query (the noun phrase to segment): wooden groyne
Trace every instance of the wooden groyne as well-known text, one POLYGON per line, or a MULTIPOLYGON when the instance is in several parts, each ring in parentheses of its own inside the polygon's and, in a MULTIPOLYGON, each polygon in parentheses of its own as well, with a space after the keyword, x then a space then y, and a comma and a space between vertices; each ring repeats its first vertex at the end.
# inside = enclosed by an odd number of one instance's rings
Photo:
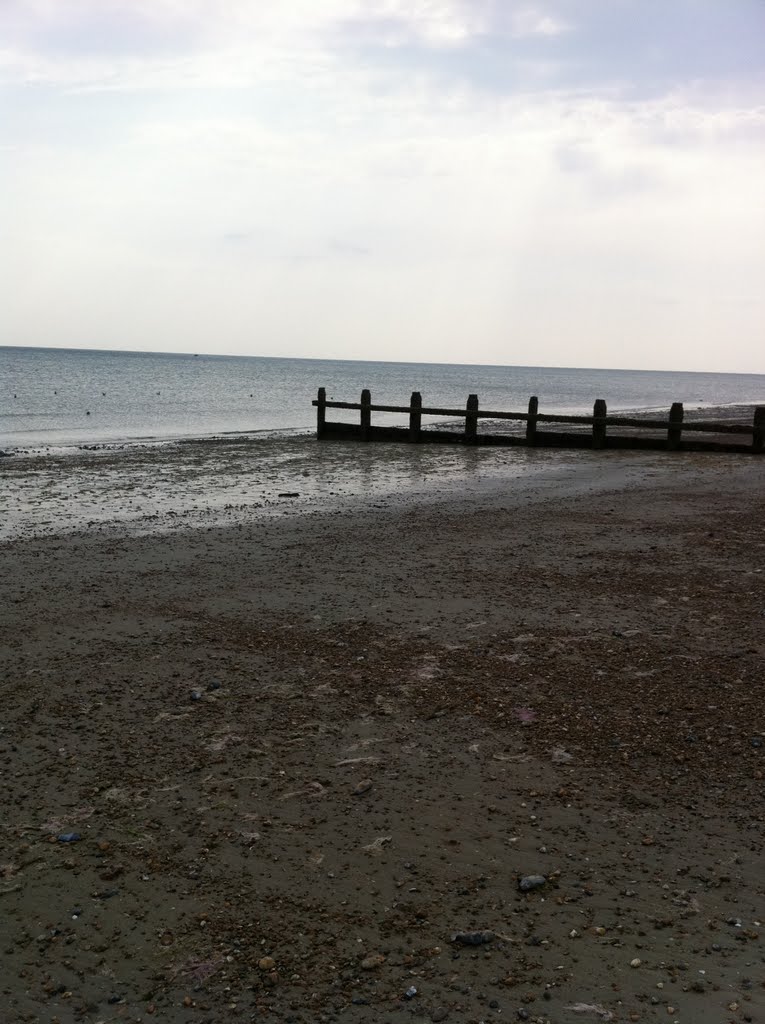
POLYGON ((424 406, 420 392, 413 392, 408 406, 372 404, 370 390, 363 389, 359 403, 327 400, 325 388, 321 388, 312 404, 317 410, 317 438, 369 441, 399 441, 413 443, 454 443, 472 445, 510 446, 519 445, 603 449, 639 449, 685 451, 707 450, 762 454, 765 443, 765 406, 756 406, 751 424, 684 419, 683 403, 673 403, 666 419, 608 415, 605 400, 595 400, 592 416, 540 413, 538 397, 531 396, 525 413, 481 409, 477 395, 471 394, 462 409, 424 406), (422 428, 422 416, 464 419, 463 430, 422 428), (488 433, 479 431, 480 419, 496 421, 517 421, 520 428, 517 433, 488 433), (408 426, 399 426, 371 423, 374 412, 408 414, 408 426), (327 421, 327 409, 359 410, 359 423, 327 421), (547 424, 573 426, 572 430, 548 429, 547 424))

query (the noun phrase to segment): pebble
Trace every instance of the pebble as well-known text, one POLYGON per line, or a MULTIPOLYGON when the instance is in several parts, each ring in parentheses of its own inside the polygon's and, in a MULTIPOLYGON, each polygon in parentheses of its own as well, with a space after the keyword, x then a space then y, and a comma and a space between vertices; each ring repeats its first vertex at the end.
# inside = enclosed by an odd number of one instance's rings
POLYGON ((352 791, 354 795, 358 796, 363 794, 367 792, 371 789, 373 785, 372 780, 368 779, 364 779, 357 784, 352 791))
POLYGON ((518 887, 522 892, 532 891, 545 885, 547 881, 546 877, 541 875, 529 875, 523 877, 519 880, 518 887))
POLYGON ((411 986, 404 994, 405 999, 410 999, 414 998, 417 994, 418 989, 414 986, 411 986))
POLYGON ((275 961, 271 956, 267 956, 262 958, 258 961, 258 965, 259 969, 266 971, 270 971, 275 969, 276 965, 275 961))
POLYGON ((630 961, 630 966, 633 968, 637 968, 641 966, 642 962, 640 958, 635 958, 630 961))
POLYGON ((362 970, 368 971, 376 969, 385 963, 385 957, 381 954, 366 956, 361 962, 360 966, 362 970))
POLYGON ((197 690, 192 690, 190 694, 190 699, 193 701, 198 701, 202 699, 203 695, 201 691, 197 690))
POLYGON ((447 1008, 441 1007, 437 1007, 431 1014, 431 1020, 436 1024, 443 1021, 447 1018, 449 1011, 447 1008))
POLYGON ((72 843, 81 841, 82 837, 79 833, 72 832, 70 833, 65 833, 58 835, 58 841, 62 843, 72 843))
POLYGON ((480 945, 491 942, 495 936, 493 932, 489 930, 484 931, 464 932, 456 932, 452 934, 451 941, 466 945, 480 945))

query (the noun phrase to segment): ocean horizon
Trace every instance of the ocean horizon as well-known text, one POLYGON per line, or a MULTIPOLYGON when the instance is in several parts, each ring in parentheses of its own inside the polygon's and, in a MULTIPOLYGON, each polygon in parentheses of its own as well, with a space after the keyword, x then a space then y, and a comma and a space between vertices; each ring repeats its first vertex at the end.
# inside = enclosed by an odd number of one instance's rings
POLYGON ((149 443, 236 434, 309 431, 315 427, 315 413, 311 403, 322 386, 334 400, 357 401, 362 388, 370 388, 373 402, 407 405, 412 391, 420 391, 425 404, 462 408, 470 392, 478 394, 482 407, 523 412, 532 393, 539 398, 541 412, 589 413, 596 398, 605 398, 610 412, 662 410, 679 400, 689 408, 765 404, 765 375, 715 372, 454 364, 123 351, 0 346, 0 450, 29 454, 102 445, 149 443))

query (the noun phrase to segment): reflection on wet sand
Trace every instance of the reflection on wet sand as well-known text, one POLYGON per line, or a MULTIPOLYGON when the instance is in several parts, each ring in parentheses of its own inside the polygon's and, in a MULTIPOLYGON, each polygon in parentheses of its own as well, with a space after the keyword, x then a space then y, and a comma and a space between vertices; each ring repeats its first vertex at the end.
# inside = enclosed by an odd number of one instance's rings
POLYGON ((171 444, 9 459, 2 465, 3 485, 0 506, 0 540, 22 535, 43 535, 74 532, 91 526, 112 524, 137 532, 162 530, 202 521, 210 525, 236 519, 298 511, 307 512, 360 498, 381 497, 393 493, 442 493, 476 485, 482 480, 515 477, 570 463, 582 455, 518 449, 486 450, 460 447, 319 443, 310 435, 196 440, 171 444))

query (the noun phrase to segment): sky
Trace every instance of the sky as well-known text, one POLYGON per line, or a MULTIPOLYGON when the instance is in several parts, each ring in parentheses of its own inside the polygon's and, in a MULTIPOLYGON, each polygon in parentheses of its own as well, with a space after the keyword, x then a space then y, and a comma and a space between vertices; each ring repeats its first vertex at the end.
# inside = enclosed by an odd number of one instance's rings
POLYGON ((765 373, 765 0, 164 0, 0 0, 0 344, 330 358, 723 371, 765 373))

